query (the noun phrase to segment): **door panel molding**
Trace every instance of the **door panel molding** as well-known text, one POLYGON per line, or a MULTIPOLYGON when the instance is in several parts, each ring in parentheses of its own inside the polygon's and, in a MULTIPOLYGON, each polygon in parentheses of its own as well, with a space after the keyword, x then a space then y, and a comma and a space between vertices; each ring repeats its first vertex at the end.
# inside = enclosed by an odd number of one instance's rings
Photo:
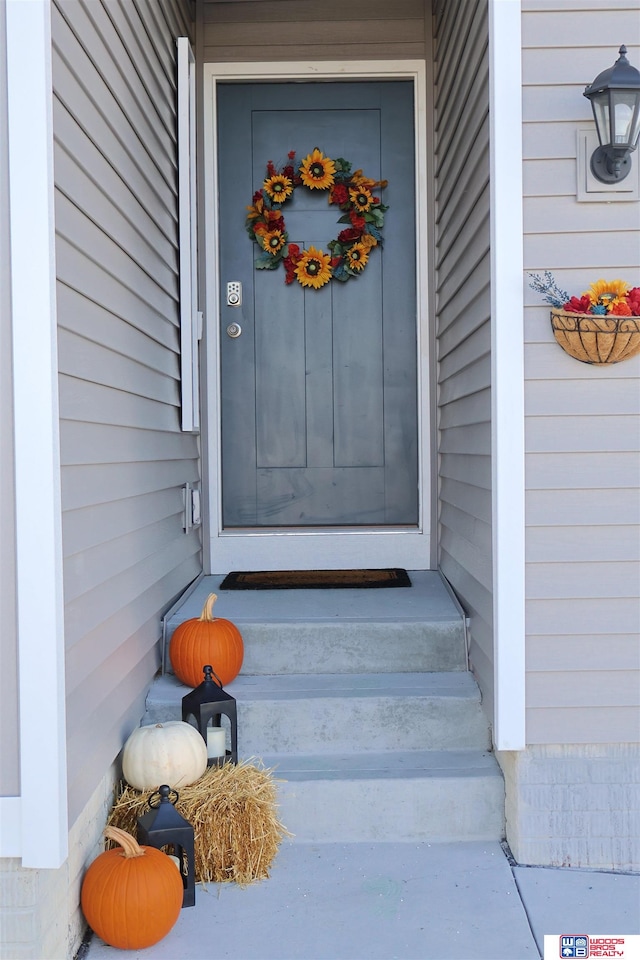
POLYGON ((225 63, 204 65, 204 169, 208 175, 201 177, 201 195, 204 201, 204 243, 202 271, 206 288, 204 401, 203 472, 206 486, 204 564, 208 572, 245 568, 261 569, 396 565, 425 570, 431 566, 431 537, 432 415, 430 404, 428 302, 428 273, 424 265, 430 262, 428 215, 426 65, 423 61, 311 62, 307 63, 225 63), (416 243, 418 379, 419 517, 418 527, 324 528, 243 528, 223 529, 219 466, 221 453, 219 356, 220 352, 218 212, 217 127, 217 83, 227 81, 319 80, 355 81, 401 79, 414 82, 414 139, 416 182, 416 243))

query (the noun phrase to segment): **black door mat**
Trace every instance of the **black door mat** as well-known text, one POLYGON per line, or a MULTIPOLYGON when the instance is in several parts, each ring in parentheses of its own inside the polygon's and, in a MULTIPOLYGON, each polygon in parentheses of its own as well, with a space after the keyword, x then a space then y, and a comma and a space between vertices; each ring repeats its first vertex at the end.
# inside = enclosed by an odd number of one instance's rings
POLYGON ((262 571, 232 572, 227 575, 220 585, 219 590, 251 590, 371 588, 410 587, 411 581, 406 570, 399 568, 378 569, 287 571, 262 571))

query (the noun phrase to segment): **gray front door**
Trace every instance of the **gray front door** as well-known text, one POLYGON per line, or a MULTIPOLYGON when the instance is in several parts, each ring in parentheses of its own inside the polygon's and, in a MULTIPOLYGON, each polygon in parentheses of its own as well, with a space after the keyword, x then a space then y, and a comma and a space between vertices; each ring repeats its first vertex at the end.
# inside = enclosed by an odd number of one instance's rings
MULTIPOLYGON (((219 84, 218 91, 219 233, 221 305, 222 512, 224 528, 416 526, 418 517, 416 313, 413 84, 398 82, 219 84), (246 233, 246 209, 266 178, 268 160, 280 169, 294 150, 296 168, 316 147, 328 158, 344 158, 371 180, 388 180, 388 186, 374 190, 387 206, 381 244, 370 249, 366 268, 346 283, 333 279, 318 289, 285 282, 285 266, 275 270, 255 269, 254 262, 261 252, 246 233), (241 306, 227 304, 228 283, 240 283, 241 306)), ((347 227, 337 222, 342 211, 328 202, 328 191, 298 188, 282 207, 289 243, 329 253, 328 243, 347 227)))

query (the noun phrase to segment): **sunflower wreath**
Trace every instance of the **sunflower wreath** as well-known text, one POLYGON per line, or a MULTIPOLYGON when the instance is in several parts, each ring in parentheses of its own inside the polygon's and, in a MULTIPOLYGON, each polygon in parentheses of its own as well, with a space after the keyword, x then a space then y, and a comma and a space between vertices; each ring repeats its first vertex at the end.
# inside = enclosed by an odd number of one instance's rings
POLYGON ((360 276, 366 267, 372 248, 382 245, 382 229, 387 208, 372 191, 387 186, 387 181, 374 181, 364 176, 361 170, 352 171, 352 164, 343 158, 329 159, 316 147, 296 168, 295 151, 289 152, 287 162, 278 170, 271 160, 267 164, 267 175, 261 188, 254 194, 252 205, 247 207, 246 227, 250 239, 258 245, 260 253, 255 262, 256 269, 276 270, 283 263, 285 270, 285 284, 291 284, 296 280, 304 287, 319 289, 331 280, 346 281, 360 276), (330 254, 312 247, 302 251, 297 244, 289 243, 282 208, 300 186, 313 190, 328 191, 328 202, 337 206, 343 213, 337 222, 349 225, 327 244, 330 254))

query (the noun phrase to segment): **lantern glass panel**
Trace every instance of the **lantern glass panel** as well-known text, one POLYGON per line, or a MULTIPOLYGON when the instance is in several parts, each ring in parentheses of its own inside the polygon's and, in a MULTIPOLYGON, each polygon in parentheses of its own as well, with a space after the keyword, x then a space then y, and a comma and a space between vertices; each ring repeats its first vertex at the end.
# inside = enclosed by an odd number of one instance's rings
POLYGON ((640 95, 635 106, 635 115, 632 123, 632 127, 630 139, 630 143, 633 148, 637 146, 640 135, 640 95))
POLYGON ((636 101, 636 94, 632 91, 614 91, 612 96, 614 107, 614 126, 615 144, 634 146, 636 137, 633 136, 633 124, 636 101))
POLYGON ((608 92, 607 91, 594 95, 591 100, 598 136, 601 144, 605 145, 611 142, 610 117, 608 92))

